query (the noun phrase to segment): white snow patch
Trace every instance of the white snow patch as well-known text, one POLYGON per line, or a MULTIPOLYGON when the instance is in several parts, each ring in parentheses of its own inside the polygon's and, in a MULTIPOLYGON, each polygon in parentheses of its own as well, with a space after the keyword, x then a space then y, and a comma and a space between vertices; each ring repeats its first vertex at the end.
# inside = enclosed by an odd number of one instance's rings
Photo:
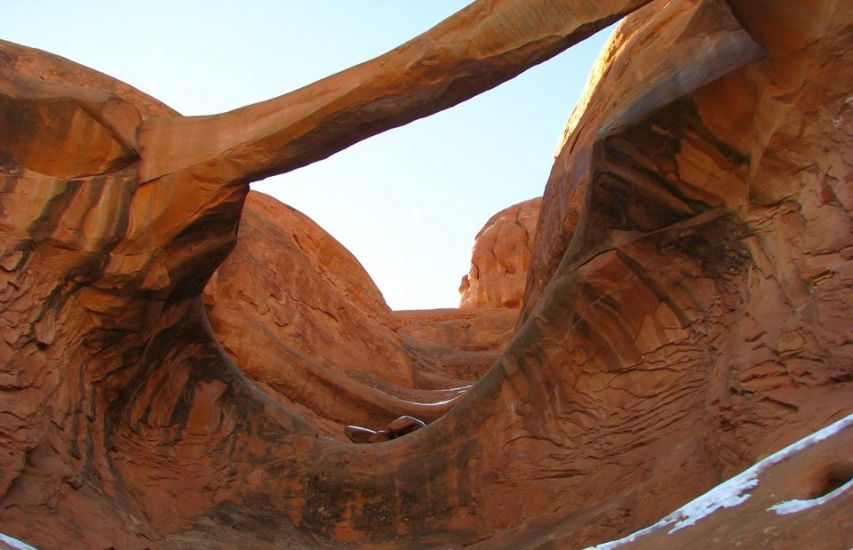
POLYGON ((746 491, 757 486, 758 482, 755 473, 744 475, 750 471, 748 470, 714 488, 700 497, 690 502, 668 517, 677 522, 669 532, 670 534, 685 527, 693 525, 699 520, 722 508, 734 507, 746 501, 750 496, 746 491))
POLYGON ((14 549, 19 550, 37 550, 36 548, 25 543, 19 540, 0 533, 0 543, 4 543, 14 549))
MULTIPOLYGON (((693 524, 719 509, 733 507, 745 502, 750 496, 746 491, 758 486, 758 475, 768 467, 780 462, 818 442, 825 440, 853 424, 853 413, 844 418, 792 444, 755 464, 751 467, 683 506, 654 524, 620 539, 589 547, 585 550, 609 550, 633 541, 642 536, 671 525, 668 534, 693 524)), ((848 483, 825 496, 811 501, 791 501, 791 503, 811 503, 842 492, 852 483, 848 483)), ((781 512, 776 513, 792 513, 799 510, 781 512)), ((781 506, 790 503, 783 503, 775 506, 781 506)), ((794 508, 792 505, 783 509, 794 508)))
POLYGON ((853 484, 853 480, 851 480, 819 498, 802 500, 792 500, 779 503, 768 508, 768 511, 773 511, 780 515, 785 515, 800 512, 807 509, 822 505, 847 491, 853 484))

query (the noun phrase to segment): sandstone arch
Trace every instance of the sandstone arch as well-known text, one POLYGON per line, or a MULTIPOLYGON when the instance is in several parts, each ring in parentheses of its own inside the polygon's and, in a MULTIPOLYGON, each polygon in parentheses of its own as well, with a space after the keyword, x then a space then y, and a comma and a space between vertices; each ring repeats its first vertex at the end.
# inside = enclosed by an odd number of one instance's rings
MULTIPOLYGON (((647 524, 755 458, 849 411, 850 347, 844 328, 849 326, 849 136, 837 119, 848 120, 850 16, 837 1, 810 5, 689 0, 655 3, 630 17, 611 41, 585 104, 576 113, 547 187, 525 300, 525 318, 506 351, 484 378, 429 427, 392 442, 357 448, 322 436, 311 420, 262 390, 227 357, 212 335, 200 295, 211 274, 232 249, 249 181, 315 161, 364 137, 461 101, 535 64, 646 2, 518 2, 481 1, 387 55, 280 98, 213 117, 180 118, 163 105, 98 73, 43 53, 3 43, 0 58, 0 119, 7 139, 0 141, 2 326, 0 526, 48 548, 72 539, 84 546, 192 544, 202 540, 317 546, 354 542, 381 546, 586 544, 647 524)), ((381 399, 373 389, 353 388, 352 403, 405 413, 421 401, 402 394, 381 399)))

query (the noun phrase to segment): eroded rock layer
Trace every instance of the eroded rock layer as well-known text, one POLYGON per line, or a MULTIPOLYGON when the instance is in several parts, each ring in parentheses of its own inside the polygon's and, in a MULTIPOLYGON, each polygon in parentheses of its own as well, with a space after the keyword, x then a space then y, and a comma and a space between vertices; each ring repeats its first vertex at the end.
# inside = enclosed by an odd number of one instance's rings
POLYGON ((475 238, 469 273, 463 277, 460 287, 460 308, 502 307, 517 308, 521 306, 540 208, 541 198, 535 198, 512 206, 496 214, 490 218, 475 238))
MULTIPOLYGON (((184 118, 125 85, 52 55, 0 42, 0 520, 0 530, 41 547, 325 547, 351 543, 383 548, 454 547, 577 547, 622 536, 651 523, 761 457, 850 413, 851 349, 851 113, 853 12, 837 0, 798 2, 698 0, 589 2, 481 0, 396 51, 282 97, 217 116, 184 118), (340 421, 330 399, 385 423, 413 407, 437 411, 455 399, 420 400, 447 391, 446 380, 465 377, 464 360, 434 361, 435 353, 494 352, 476 331, 443 329, 437 321, 465 324, 469 312, 385 315, 383 305, 349 257, 293 212, 283 227, 262 213, 287 208, 248 198, 245 231, 279 236, 293 263, 274 258, 253 243, 235 245, 250 181, 318 160, 362 138, 452 105, 509 78, 638 7, 609 41, 582 105, 573 114, 542 201, 520 324, 490 370, 428 426, 390 441, 361 446, 327 435, 340 421), (267 265, 315 289, 311 303, 284 302, 300 293, 289 280, 263 278, 257 269, 267 265), (276 292, 244 298, 222 275, 255 265, 250 289, 276 292), (214 338, 201 292, 222 266, 207 303, 228 352, 214 338), (350 355, 313 345, 346 334, 350 355), (242 314, 262 328, 247 337, 237 325, 242 314), (341 262, 354 272, 344 277, 322 262, 341 262), (304 258, 317 258, 325 268, 310 273, 304 258), (306 336, 287 334, 295 324, 306 336)), ((839 538, 839 523, 814 526, 839 538)), ((752 530, 756 546, 773 539, 752 530)), ((804 458, 797 471, 821 466, 804 458)), ((507 324, 491 318, 495 335, 507 324)), ((848 492, 832 506, 850 505, 848 492)))
POLYGON ((328 436, 342 438, 348 424, 378 427, 403 414, 429 420, 439 417, 494 362, 510 338, 517 315, 481 309, 467 313, 454 310, 391 313, 380 292, 358 261, 338 242, 306 216, 268 196, 253 192, 247 195, 236 246, 205 287, 206 312, 216 339, 240 370, 276 398, 297 409, 302 417, 328 436))

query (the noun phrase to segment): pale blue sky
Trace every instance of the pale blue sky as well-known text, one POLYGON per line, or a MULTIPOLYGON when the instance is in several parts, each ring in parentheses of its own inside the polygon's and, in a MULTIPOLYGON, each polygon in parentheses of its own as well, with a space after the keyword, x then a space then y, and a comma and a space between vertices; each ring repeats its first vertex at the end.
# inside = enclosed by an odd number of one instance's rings
MULTIPOLYGON (((506 206, 542 194, 559 134, 586 81, 589 70, 610 31, 605 31, 501 86, 449 110, 374 137, 314 165, 252 185, 305 212, 351 250, 371 274, 390 305, 396 309, 456 307, 460 278, 467 272, 474 236, 490 216, 506 206)), ((51 51, 124 80, 187 115, 219 112, 276 96, 380 54, 422 32, 467 4, 461 0, 377 0, 185 1, 3 0, 0 21, 0 38, 51 51)))

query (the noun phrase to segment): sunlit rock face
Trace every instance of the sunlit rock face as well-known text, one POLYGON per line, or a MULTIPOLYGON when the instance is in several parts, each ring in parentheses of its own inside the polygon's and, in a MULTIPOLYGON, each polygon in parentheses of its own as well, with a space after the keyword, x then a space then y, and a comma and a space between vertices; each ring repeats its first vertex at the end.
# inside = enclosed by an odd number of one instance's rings
MULTIPOLYGON (((840 1, 801 2, 696 0, 572 2, 506 0, 475 3, 429 32, 384 56, 282 97, 221 115, 185 118, 122 83, 50 54, 0 43, 0 531, 43 548, 105 547, 316 548, 348 543, 386 547, 573 548, 624 536, 655 521, 758 459, 851 412, 851 159, 851 11, 840 1), (296 211, 248 193, 248 182, 323 158, 365 137, 458 103, 517 74, 635 9, 604 49, 585 98, 572 116, 542 200, 519 323, 513 308, 391 313, 352 256, 296 211), (379 429, 406 414, 430 425, 389 441, 357 446, 342 436, 345 423, 379 429)), ((848 523, 798 524, 842 541, 848 523)), ((817 477, 825 463, 803 459, 792 470, 817 477)), ((735 531, 717 529, 709 544, 732 547, 735 531)), ((750 545, 768 545, 774 531, 751 529, 750 545)), ((832 501, 849 508, 849 492, 832 501)))
POLYGON ((539 213, 541 198, 535 198, 512 206, 499 212, 489 219, 477 235, 474 243, 469 273, 463 277, 460 287, 460 308, 475 308, 492 307, 519 308, 522 301, 530 258, 530 252, 533 245, 539 213))
POLYGON ((265 194, 250 192, 246 199, 235 248, 208 282, 204 293, 205 309, 214 335, 232 361, 268 394, 300 411, 300 415, 326 436, 343 439, 345 426, 353 424, 377 428, 404 414, 431 421, 443 414, 496 359, 511 337, 517 315, 492 310, 437 310, 392 312, 367 272, 352 254, 307 216, 265 194))

